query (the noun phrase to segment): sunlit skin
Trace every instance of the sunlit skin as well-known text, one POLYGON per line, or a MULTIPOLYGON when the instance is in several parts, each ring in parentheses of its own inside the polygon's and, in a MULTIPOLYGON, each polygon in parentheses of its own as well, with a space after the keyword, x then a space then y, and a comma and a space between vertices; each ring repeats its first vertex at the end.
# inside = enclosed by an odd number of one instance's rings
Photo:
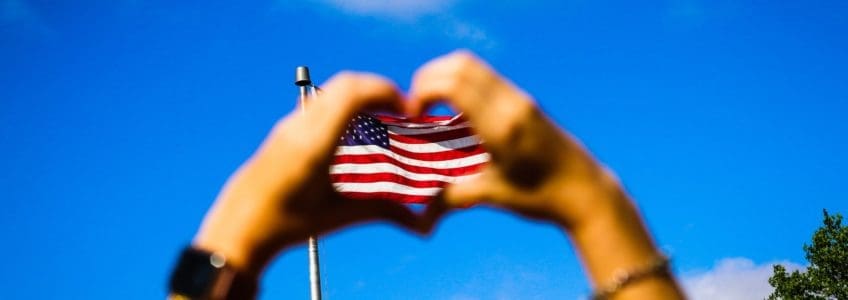
MULTIPOLYGON (((405 97, 390 80, 373 74, 344 72, 337 74, 322 86, 324 92, 309 101, 307 109, 293 112, 279 121, 259 148, 230 178, 206 216, 193 242, 196 247, 223 254, 234 268, 257 278, 276 255, 290 247, 305 242, 308 236, 325 234, 356 223, 372 221, 389 221, 412 232, 428 235, 446 212, 478 205, 490 205, 534 219, 547 221, 561 228, 573 242, 593 284, 602 285, 611 281, 615 272, 644 266, 660 255, 644 225, 638 212, 614 175, 597 162, 576 139, 550 121, 536 105, 532 97, 500 75, 484 62, 467 51, 457 51, 425 63, 415 74, 409 93, 405 97), (438 101, 444 101, 467 118, 492 158, 478 178, 446 187, 423 214, 417 215, 401 204, 388 201, 356 201, 343 198, 333 190, 327 171, 338 139, 351 117, 358 111, 377 109, 412 116, 420 115, 438 101)), ((630 284, 614 295, 614 299, 679 299, 683 297, 674 279, 669 275, 657 275, 630 284)))

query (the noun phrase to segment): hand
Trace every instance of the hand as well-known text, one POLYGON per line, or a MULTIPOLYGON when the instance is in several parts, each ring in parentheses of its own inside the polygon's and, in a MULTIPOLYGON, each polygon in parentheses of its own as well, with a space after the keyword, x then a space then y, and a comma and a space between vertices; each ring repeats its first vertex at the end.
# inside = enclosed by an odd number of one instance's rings
POLYGON ((597 163, 577 141, 559 129, 543 115, 528 95, 498 74, 482 61, 467 51, 459 51, 430 61, 417 71, 412 81, 408 114, 420 115, 436 102, 445 101, 463 113, 483 142, 483 146, 492 156, 492 161, 483 170, 481 176, 476 179, 447 187, 443 194, 444 208, 437 202, 432 209, 467 207, 481 202, 509 209, 533 218, 554 221, 568 228, 581 224, 597 210, 614 203, 608 203, 619 198, 610 196, 621 192, 617 182, 601 165, 597 163))
MULTIPOLYGON (((479 177, 446 187, 440 198, 429 207, 426 213, 429 222, 434 222, 445 212, 453 208, 465 208, 480 202, 507 209, 532 218, 556 222, 568 232, 581 256, 589 274, 596 286, 609 284, 617 272, 632 270, 656 259, 659 254, 642 222, 638 212, 621 187, 616 178, 592 158, 577 140, 565 133, 548 120, 536 106, 530 96, 499 75, 481 60, 466 51, 459 51, 430 61, 420 68, 414 76, 410 92, 407 114, 420 115, 436 102, 445 101, 465 115, 491 155, 491 162, 484 167, 479 177)), ((619 299, 682 299, 682 294, 670 274, 661 274, 630 285, 615 295, 619 299)))
POLYGON ((269 261, 285 247, 303 241, 310 235, 322 234, 349 224, 367 221, 386 220, 414 230, 418 225, 416 216, 404 205, 388 201, 356 201, 343 198, 335 192, 331 184, 328 170, 339 137, 354 114, 362 109, 376 108, 400 111, 402 103, 400 94, 394 85, 384 78, 367 74, 340 73, 326 83, 321 94, 307 103, 305 110, 294 112, 277 123, 260 147, 227 182, 204 221, 194 241, 196 247, 224 254, 231 264, 245 272, 258 275, 269 261))

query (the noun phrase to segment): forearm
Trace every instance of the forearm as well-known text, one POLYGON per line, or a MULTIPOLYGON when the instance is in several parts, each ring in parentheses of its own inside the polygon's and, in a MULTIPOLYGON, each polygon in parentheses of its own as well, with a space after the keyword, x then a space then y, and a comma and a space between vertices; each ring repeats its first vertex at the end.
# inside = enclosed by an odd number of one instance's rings
MULTIPOLYGON (((614 281, 618 272, 629 272, 641 268, 661 258, 663 254, 658 250, 646 228, 637 209, 614 178, 606 176, 605 182, 583 190, 587 195, 596 201, 597 206, 591 211, 588 218, 576 224, 572 224, 567 230, 595 289, 602 288, 614 281)), ((630 283, 623 287, 612 295, 611 299, 683 299, 682 293, 670 272, 660 271, 630 283)))

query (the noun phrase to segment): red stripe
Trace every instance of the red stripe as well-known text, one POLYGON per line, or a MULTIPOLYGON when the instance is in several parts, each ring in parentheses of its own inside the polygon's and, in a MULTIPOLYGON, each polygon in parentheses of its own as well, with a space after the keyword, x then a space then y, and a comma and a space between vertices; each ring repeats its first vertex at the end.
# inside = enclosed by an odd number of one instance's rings
POLYGON ((394 173, 384 173, 362 174, 348 174, 331 174, 331 182, 336 183, 365 183, 388 182, 392 182, 416 188, 423 188, 444 187, 448 182, 434 180, 432 181, 420 181, 407 178, 394 173))
POLYGON ((419 144, 436 143, 444 141, 462 138, 472 136, 474 135, 469 128, 462 128, 458 129, 447 131, 415 135, 403 135, 390 132, 389 137, 394 140, 405 143, 412 144, 419 144))
POLYGON ((412 118, 399 117, 384 115, 373 116, 382 122, 403 123, 418 123, 423 125, 427 123, 434 123, 444 121, 451 120, 454 116, 424 116, 412 118))
POLYGON ((467 147, 437 152, 425 153, 412 152, 390 145, 390 151, 402 156, 413 159, 425 161, 441 161, 472 156, 478 154, 485 153, 485 149, 479 145, 472 145, 467 147))
POLYGON ((470 174, 475 172, 483 163, 468 166, 453 168, 434 168, 409 165, 383 154, 364 154, 362 155, 338 155, 334 157, 333 164, 350 163, 358 164, 379 163, 389 163, 407 171, 422 174, 435 174, 449 176, 461 176, 470 174))
POLYGON ((351 199, 362 200, 370 200, 381 199, 390 200, 403 203, 426 203, 431 200, 432 196, 427 196, 411 195, 387 192, 343 192, 339 194, 351 199))

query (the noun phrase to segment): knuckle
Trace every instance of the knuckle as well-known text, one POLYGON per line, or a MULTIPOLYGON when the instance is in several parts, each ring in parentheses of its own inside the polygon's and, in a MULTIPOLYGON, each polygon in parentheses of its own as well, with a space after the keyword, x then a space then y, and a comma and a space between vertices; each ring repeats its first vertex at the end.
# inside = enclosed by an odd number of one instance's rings
POLYGON ((442 82, 442 86, 443 90, 447 92, 452 94, 457 91, 461 91, 463 87, 464 83, 464 79, 460 77, 451 76, 453 77, 448 77, 443 80, 442 82))
POLYGON ((339 71, 333 75, 329 81, 330 83, 334 83, 341 82, 352 76, 352 72, 348 71, 339 71))
POLYGON ((502 104, 497 114, 500 118, 501 122, 494 132, 493 138, 500 143, 515 145, 516 142, 519 142, 526 137, 526 126, 538 112, 537 108, 532 103, 525 101, 518 101, 507 105, 502 104))
POLYGON ((457 50, 450 54, 450 58, 454 60, 458 63, 467 64, 476 62, 478 60, 475 54, 474 54, 470 51, 466 49, 459 49, 461 50, 457 50))
POLYGON ((359 74, 349 71, 342 71, 335 74, 329 81, 328 85, 335 89, 349 90, 354 87, 358 77, 359 79, 359 74))
POLYGON ((474 54, 469 51, 465 50, 458 50, 449 56, 450 65, 453 69, 454 72, 461 72, 475 69, 479 64, 479 60, 474 54))
POLYGON ((522 101, 517 104, 513 110, 512 114, 508 116, 508 121, 512 127, 519 127, 526 129, 530 123, 531 124, 537 121, 541 118, 539 109, 532 103, 528 101, 522 101))
POLYGON ((382 95, 393 94, 396 89, 394 85, 389 81, 379 76, 370 74, 366 76, 364 81, 360 83, 360 87, 365 87, 374 94, 378 95, 382 95))
POLYGON ((421 84, 425 81, 428 81, 449 78, 455 79, 461 81, 469 77, 469 73, 473 73, 479 64, 479 60, 474 54, 467 50, 457 50, 453 52, 428 63, 414 73, 413 82, 421 84))

